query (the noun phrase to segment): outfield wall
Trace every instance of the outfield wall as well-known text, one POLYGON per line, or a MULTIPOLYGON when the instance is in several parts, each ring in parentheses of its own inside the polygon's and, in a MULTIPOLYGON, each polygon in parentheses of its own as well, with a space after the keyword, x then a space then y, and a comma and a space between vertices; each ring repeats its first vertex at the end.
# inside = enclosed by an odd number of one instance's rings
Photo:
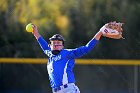
MULTIPOLYGON (((139 80, 140 74, 140 60, 123 60, 115 59, 117 60, 106 59, 102 60, 98 59, 76 59, 76 64, 74 68, 75 77, 76 79, 76 83, 80 89, 82 93, 140 93, 140 78, 139 80)), ((47 59, 45 58, 35 59, 37 58, 0 58, 0 93, 51 93, 51 88, 49 83, 49 79, 47 71, 47 59)))

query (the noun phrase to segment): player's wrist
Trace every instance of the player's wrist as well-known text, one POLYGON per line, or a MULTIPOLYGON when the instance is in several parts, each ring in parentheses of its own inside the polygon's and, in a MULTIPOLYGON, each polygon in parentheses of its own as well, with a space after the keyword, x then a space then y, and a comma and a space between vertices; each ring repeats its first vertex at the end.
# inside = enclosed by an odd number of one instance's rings
POLYGON ((33 34, 38 41, 39 36, 40 37, 42 36, 37 32, 33 32, 33 34))
POLYGON ((97 31, 97 34, 93 37, 97 40, 99 40, 103 34, 102 33, 100 30, 98 33, 97 31))

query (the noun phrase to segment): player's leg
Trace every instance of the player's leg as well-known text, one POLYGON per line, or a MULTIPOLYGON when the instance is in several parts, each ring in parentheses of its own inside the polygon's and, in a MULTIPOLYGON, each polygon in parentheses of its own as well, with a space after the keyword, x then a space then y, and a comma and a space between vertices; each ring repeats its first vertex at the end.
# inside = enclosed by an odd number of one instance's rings
POLYGON ((76 93, 80 93, 80 92, 79 88, 75 85, 76 93))
POLYGON ((56 92, 52 92, 55 93, 65 93, 63 89, 56 92))
POLYGON ((64 89, 64 93, 80 93, 79 88, 74 84, 70 84, 72 85, 68 85, 68 87, 64 89))
POLYGON ((56 92, 52 92, 55 93, 80 93, 79 88, 73 83, 69 84, 68 85, 66 88, 62 88, 62 89, 56 92))

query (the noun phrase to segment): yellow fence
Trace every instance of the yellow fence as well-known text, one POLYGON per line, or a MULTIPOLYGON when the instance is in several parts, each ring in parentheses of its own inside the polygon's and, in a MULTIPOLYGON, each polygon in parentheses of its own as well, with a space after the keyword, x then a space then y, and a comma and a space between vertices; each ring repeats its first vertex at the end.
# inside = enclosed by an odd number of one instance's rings
MULTIPOLYGON (((88 64, 93 65, 140 65, 140 60, 123 60, 115 59, 117 60, 105 59, 76 59, 76 64, 85 65, 90 65, 88 64)), ((25 64, 47 64, 47 59, 45 58, 0 58, 0 63, 17 63, 22 64, 20 63, 25 64)))

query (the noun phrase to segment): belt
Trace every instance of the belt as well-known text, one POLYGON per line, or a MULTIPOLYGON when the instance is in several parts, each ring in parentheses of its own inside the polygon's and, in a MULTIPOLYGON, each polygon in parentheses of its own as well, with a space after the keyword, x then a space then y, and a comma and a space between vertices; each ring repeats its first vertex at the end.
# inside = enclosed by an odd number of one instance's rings
POLYGON ((58 92, 58 91, 68 87, 68 84, 67 84, 54 88, 52 88, 53 93, 54 92, 58 92))

